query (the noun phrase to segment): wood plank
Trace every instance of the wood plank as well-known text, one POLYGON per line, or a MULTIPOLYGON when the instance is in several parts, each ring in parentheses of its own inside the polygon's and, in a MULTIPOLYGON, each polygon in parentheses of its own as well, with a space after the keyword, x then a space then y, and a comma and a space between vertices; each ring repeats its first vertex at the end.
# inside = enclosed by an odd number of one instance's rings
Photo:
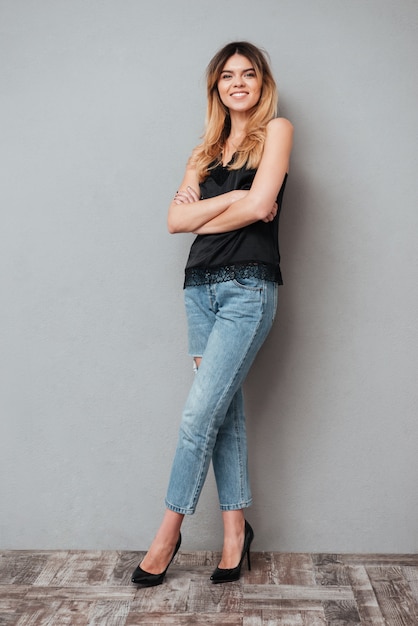
POLYGON ((361 623, 360 617, 357 608, 355 601, 330 602, 329 601, 323 602, 324 610, 327 626, 340 626, 342 623, 345 626, 356 626, 361 623))
POLYGON ((15 585, 9 584, 7 585, 0 585, 0 602, 6 600, 10 600, 15 598, 18 599, 23 599, 27 592, 33 588, 29 585, 15 585))
POLYGON ((178 573, 182 576, 188 576, 190 581, 203 580, 210 584, 210 577, 214 569, 219 562, 221 557, 221 553, 208 551, 186 552, 181 551, 173 563, 178 573))
POLYGON ((307 554, 295 553, 276 553, 272 555, 272 583, 281 584, 303 586, 310 586, 315 585, 315 576, 313 560, 311 556, 307 554))
POLYGON ((259 611, 250 610, 244 614, 243 626, 276 626, 280 624, 284 626, 326 626, 325 616, 323 610, 319 611, 308 611, 296 609, 288 611, 285 607, 281 609, 266 609, 259 611))
POLYGON ((18 618, 18 612, 22 605, 22 599, 14 597, 9 599, 5 598, 0 600, 0 625, 3 626, 15 625, 18 618))
POLYGON ((246 615, 252 612, 268 612, 283 611, 291 613, 294 612, 302 612, 319 613, 324 614, 323 608, 323 604, 320 600, 292 599, 286 599, 274 598, 273 601, 265 600, 261 603, 258 601, 254 602, 251 598, 247 600, 247 599, 244 595, 244 612, 246 615))
POLYGON ((379 606, 371 583, 364 566, 356 565, 351 565, 347 567, 347 571, 356 601, 359 614, 361 619, 361 623, 367 626, 387 626, 379 606))
POLYGON ((315 581, 320 585, 343 586, 350 586, 350 581, 346 570, 346 566, 339 555, 319 554, 313 557, 313 561, 315 569, 315 581))
POLYGON ((368 566, 366 569, 372 585, 383 616, 391 626, 416 626, 418 623, 418 617, 417 606, 412 593, 408 582, 404 576, 401 567, 395 566, 368 566))
POLYGON ((34 606, 22 606, 21 614, 15 626, 88 626, 88 615, 89 605, 83 602, 71 601, 61 603, 47 602, 34 606))
POLYGON ((88 626, 125 626, 126 620, 129 614, 130 606, 130 602, 124 601, 116 601, 118 602, 103 600, 98 602, 94 602, 90 607, 88 615, 88 626))
POLYGON ((418 567, 418 554, 366 554, 368 553, 360 554, 353 554, 347 553, 338 555, 341 561, 347 564, 377 565, 396 565, 400 566, 407 565, 418 567))
POLYGON ((291 611, 285 610, 278 613, 271 612, 263 610, 263 626, 276 626, 280 624, 287 626, 328 626, 323 611, 291 611))
POLYGON ((211 551, 197 551, 193 552, 181 550, 178 554, 175 561, 178 567, 185 569, 189 567, 207 567, 209 570, 218 564, 221 558, 221 552, 211 551))
POLYGON ((410 589, 416 603, 418 605, 418 567, 414 567, 406 566, 407 567, 402 567, 402 571, 405 577, 409 584, 410 589))
POLYGON ((178 572, 167 576, 164 584, 155 587, 145 588, 138 587, 135 593, 135 597, 131 604, 130 613, 137 615, 144 613, 166 612, 167 613, 183 613, 187 612, 190 581, 187 576, 181 576, 178 572))
POLYGON ((187 610, 193 613, 239 613, 242 605, 242 588, 239 582, 215 585, 204 579, 190 581, 189 592, 187 602, 187 610))
POLYGON ((33 586, 28 589, 25 595, 26 600, 42 601, 49 598, 57 600, 72 600, 95 601, 99 600, 116 601, 133 601, 136 594, 136 590, 133 585, 129 587, 116 586, 116 587, 92 585, 77 586, 51 586, 40 587, 42 586, 33 586))
POLYGON ((13 611, 13 613, 4 612, 0 610, 0 625, 3 626, 16 626, 16 616, 13 611))
POLYGON ((131 577, 133 572, 136 567, 142 560, 145 555, 145 552, 131 551, 117 552, 117 558, 112 571, 106 583, 112 586, 123 585, 131 585, 131 577))
POLYGON ((143 614, 129 614, 125 626, 217 626, 242 626, 243 622, 243 618, 241 614, 222 614, 221 623, 219 613, 171 613, 159 612, 161 613, 143 614))
POLYGON ((404 576, 408 582, 413 582, 418 581, 418 567, 405 566, 401 568, 404 576))
POLYGON ((32 584, 39 574, 49 557, 48 553, 41 552, 19 551, 8 551, 2 553, 0 561, 0 584, 32 584))
POLYGON ((244 598, 247 603, 248 601, 261 603, 286 599, 290 600, 294 600, 331 601, 355 600, 351 587, 317 586, 279 585, 260 585, 256 586, 250 585, 243 585, 244 598))
POLYGON ((287 553, 276 553, 265 552, 261 553, 254 553, 251 558, 252 568, 250 572, 244 569, 245 584, 282 584, 311 585, 315 584, 314 568, 311 556, 307 554, 297 553, 285 554, 287 553))
POLYGON ((251 610, 245 611, 243 620, 242 625, 245 626, 263 626, 263 611, 260 609, 249 609, 251 610))
POLYGON ((274 555, 270 552, 259 552, 251 554, 251 562, 252 568, 249 572, 245 566, 245 582, 248 584, 258 585, 259 584, 269 584, 274 582, 274 555))
POLYGON ((52 579, 50 584, 53 586, 67 586, 94 585, 101 585, 107 581, 111 576, 119 559, 118 553, 107 551, 86 551, 82 552, 76 551, 69 551, 65 562, 52 579))
POLYGON ((34 585, 45 586, 50 584, 59 571, 65 567, 68 559, 69 551, 55 551, 48 554, 47 558, 42 569, 33 583, 34 585))

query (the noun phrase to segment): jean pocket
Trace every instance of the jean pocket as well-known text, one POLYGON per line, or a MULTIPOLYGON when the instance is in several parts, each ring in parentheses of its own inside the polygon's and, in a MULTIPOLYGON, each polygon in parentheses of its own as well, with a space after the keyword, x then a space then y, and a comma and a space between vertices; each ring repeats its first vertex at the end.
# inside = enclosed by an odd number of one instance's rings
POLYGON ((261 291, 263 288, 263 280, 259 278, 255 277, 244 277, 236 276, 232 282, 238 287, 252 291, 261 291))

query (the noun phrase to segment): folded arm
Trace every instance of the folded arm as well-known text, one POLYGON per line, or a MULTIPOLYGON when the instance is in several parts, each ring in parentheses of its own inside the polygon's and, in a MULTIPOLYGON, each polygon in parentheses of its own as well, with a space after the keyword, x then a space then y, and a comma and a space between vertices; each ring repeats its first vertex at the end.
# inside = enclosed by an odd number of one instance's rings
POLYGON ((196 171, 193 165, 193 156, 189 161, 183 180, 179 189, 170 205, 168 213, 168 229, 170 233, 191 232, 198 234, 213 234, 231 231, 261 220, 268 222, 275 218, 277 210, 276 199, 288 169, 293 135, 293 128, 290 122, 282 117, 271 121, 267 127, 267 134, 261 161, 250 190, 235 190, 201 201, 198 194, 199 183, 196 171))
POLYGON ((276 199, 288 170, 293 138, 293 126, 289 121, 283 118, 278 118, 273 120, 268 124, 265 144, 262 158, 251 188, 246 196, 230 205, 227 209, 205 223, 193 232, 200 234, 213 234, 231 231, 243 227, 260 220, 268 222, 275 218, 277 208, 276 199))
POLYGON ((182 183, 174 198, 169 206, 167 224, 170 233, 195 232, 205 224, 218 216, 227 209, 235 202, 245 197, 249 192, 242 190, 236 190, 211 198, 200 200, 197 190, 199 190, 199 182, 195 167, 193 165, 193 156, 189 161, 182 183))

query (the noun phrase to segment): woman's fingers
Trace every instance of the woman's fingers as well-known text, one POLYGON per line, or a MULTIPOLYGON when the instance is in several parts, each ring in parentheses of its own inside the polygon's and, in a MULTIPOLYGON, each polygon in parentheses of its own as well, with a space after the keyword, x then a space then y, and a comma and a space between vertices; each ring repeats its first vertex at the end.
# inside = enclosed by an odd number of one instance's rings
POLYGON ((267 223, 273 221, 273 220, 277 214, 278 209, 278 205, 277 202, 275 202, 272 209, 268 215, 262 220, 267 223))
POLYGON ((191 202, 187 194, 183 191, 177 191, 174 197, 174 201, 178 204, 187 203, 191 202))
POLYGON ((192 187, 188 186, 187 189, 189 196, 193 198, 193 201, 198 201, 200 200, 200 196, 192 187))
POLYGON ((196 191, 188 185, 188 188, 177 191, 174 197, 174 201, 178 204, 187 203, 197 202, 200 198, 196 191))

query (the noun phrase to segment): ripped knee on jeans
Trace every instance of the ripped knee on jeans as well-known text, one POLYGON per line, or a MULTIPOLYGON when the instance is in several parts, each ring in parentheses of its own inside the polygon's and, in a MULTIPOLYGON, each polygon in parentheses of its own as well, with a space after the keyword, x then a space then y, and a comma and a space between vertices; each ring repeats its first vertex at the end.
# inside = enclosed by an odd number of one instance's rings
POLYGON ((193 371, 196 373, 200 365, 202 358, 203 357, 197 357, 197 356, 193 358, 193 371))

